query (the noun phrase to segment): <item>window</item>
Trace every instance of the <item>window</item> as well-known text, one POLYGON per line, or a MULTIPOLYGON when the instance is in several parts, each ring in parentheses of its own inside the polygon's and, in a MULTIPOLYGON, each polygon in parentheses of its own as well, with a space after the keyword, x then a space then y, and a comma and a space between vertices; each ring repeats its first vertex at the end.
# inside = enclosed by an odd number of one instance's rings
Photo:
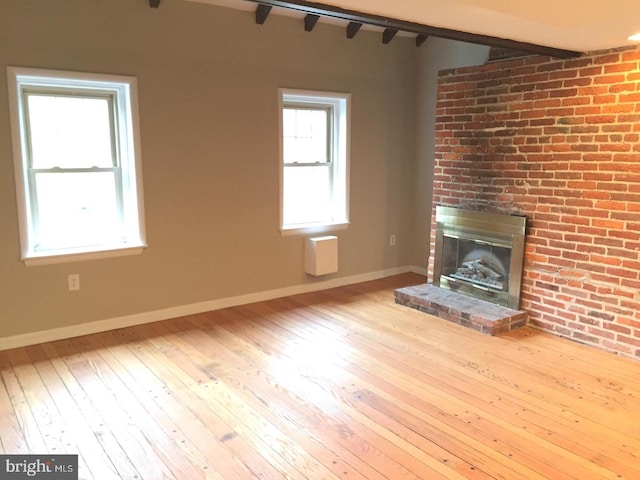
POLYGON ((286 90, 281 88, 281 230, 286 233, 313 231, 331 227, 347 226, 348 221, 348 168, 349 94, 343 94, 286 90))
POLYGON ((18 200, 22 257, 28 264, 49 263, 98 257, 115 254, 139 253, 144 245, 144 236, 136 87, 136 78, 8 67, 12 131, 18 200))

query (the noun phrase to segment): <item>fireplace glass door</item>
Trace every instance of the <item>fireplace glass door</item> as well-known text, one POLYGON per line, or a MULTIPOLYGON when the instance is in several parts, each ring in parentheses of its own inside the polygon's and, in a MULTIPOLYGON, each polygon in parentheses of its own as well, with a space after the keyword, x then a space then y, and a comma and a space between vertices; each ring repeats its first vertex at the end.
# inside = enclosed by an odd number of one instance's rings
POLYGON ((487 292, 500 292, 509 293, 509 267, 511 263, 511 247, 494 243, 445 235, 444 239, 442 275, 453 281, 461 280, 470 283, 476 288, 483 289, 487 292))

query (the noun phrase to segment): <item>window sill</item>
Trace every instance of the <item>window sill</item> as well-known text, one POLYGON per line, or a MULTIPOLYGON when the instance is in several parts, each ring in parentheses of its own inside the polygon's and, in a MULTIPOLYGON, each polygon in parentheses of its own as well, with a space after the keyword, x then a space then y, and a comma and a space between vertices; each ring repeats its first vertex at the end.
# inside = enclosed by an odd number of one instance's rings
POLYGON ((325 233, 338 230, 345 230, 349 227, 349 222, 340 222, 338 223, 325 224, 327 223, 312 225, 297 225, 285 226, 281 228, 281 233, 283 236, 302 235, 325 233))
POLYGON ((23 259, 27 267, 35 266, 75 262, 99 259, 124 256, 137 255, 141 254, 147 245, 145 244, 139 244, 134 246, 122 246, 104 247, 93 250, 84 249, 79 251, 64 251, 58 250, 45 253, 37 253, 26 255, 23 259))

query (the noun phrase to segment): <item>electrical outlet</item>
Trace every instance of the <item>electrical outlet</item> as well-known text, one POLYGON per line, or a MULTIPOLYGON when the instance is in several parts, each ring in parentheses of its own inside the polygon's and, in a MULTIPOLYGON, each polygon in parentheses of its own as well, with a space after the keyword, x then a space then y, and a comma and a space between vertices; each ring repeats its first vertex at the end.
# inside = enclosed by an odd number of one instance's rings
POLYGON ((391 234, 389 238, 389 246, 395 246, 396 244, 396 236, 395 234, 391 234))
POLYGON ((79 274, 72 274, 68 275, 68 290, 71 291, 79 291, 80 289, 80 278, 79 274))

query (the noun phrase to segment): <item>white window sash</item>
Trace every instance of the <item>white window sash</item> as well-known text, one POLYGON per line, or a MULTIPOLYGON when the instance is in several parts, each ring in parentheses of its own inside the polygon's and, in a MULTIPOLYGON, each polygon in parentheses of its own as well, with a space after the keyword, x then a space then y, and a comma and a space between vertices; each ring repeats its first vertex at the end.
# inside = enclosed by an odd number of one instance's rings
POLYGON ((17 191, 22 258, 28 265, 46 264, 140 253, 146 245, 145 236, 139 137, 139 126, 137 112, 136 79, 131 77, 8 67, 10 109, 17 191), (72 245, 67 248, 39 252, 38 203, 36 184, 36 175, 45 173, 59 175, 83 173, 113 173, 115 200, 114 206, 123 232, 123 241, 96 246, 72 245), (31 95, 46 95, 109 99, 109 129, 112 157, 112 166, 70 167, 37 168, 33 166, 32 147, 29 135, 29 107, 26 99, 31 95))
MULTIPOLYGON (((326 92, 320 92, 280 89, 281 113, 286 108, 329 109, 329 132, 327 141, 329 162, 320 163, 312 162, 284 163, 284 153, 281 149, 281 190, 281 230, 283 234, 305 233, 309 232, 324 231, 325 227, 329 229, 346 227, 348 223, 349 142, 349 95, 326 92), (284 213, 285 209, 284 200, 284 176, 285 169, 292 168, 318 167, 323 165, 330 169, 329 182, 331 205, 327 206, 330 211, 329 221, 289 224, 285 223, 284 213)), ((281 118, 281 129, 284 122, 281 118)))

